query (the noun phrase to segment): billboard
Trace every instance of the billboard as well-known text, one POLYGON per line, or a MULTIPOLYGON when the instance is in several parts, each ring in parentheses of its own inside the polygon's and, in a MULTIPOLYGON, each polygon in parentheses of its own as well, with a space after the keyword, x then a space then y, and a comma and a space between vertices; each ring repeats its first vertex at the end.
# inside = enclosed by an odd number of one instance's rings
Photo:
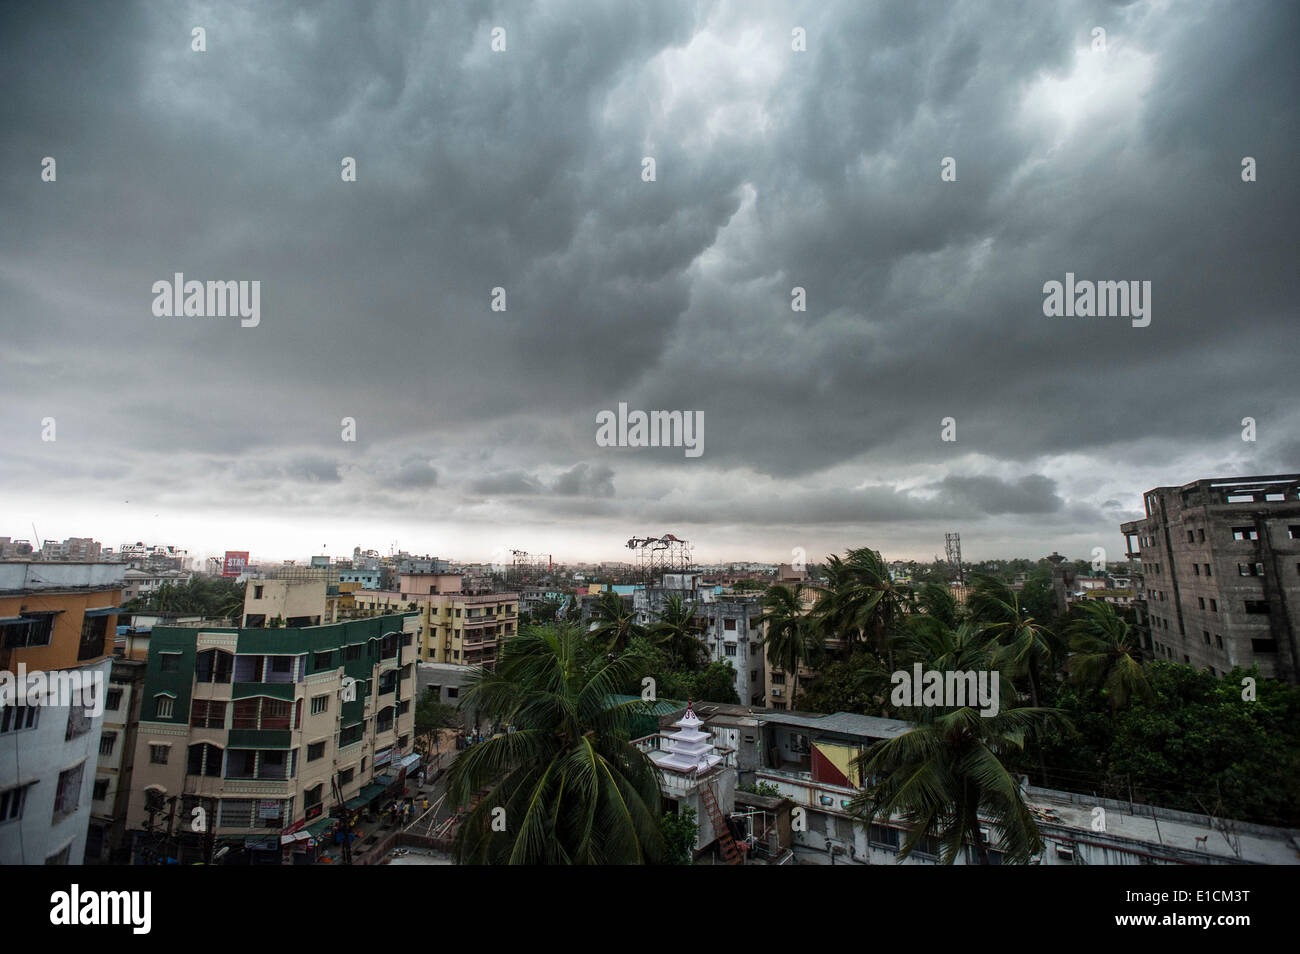
POLYGON ((222 573, 222 577, 238 577, 248 566, 249 551, 225 551, 222 573))

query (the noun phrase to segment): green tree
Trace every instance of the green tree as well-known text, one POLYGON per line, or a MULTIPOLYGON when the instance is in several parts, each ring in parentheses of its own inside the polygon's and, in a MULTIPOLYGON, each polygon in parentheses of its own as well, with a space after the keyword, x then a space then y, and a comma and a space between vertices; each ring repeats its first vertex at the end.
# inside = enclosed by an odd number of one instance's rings
POLYGON ((854 652, 847 660, 834 660, 827 665, 801 691, 798 698, 798 707, 803 710, 824 713, 847 712, 860 714, 883 715, 888 698, 890 675, 875 655, 866 651, 854 652))
POLYGON ((708 649, 699 637, 700 628, 694 603, 687 603, 680 595, 669 595, 665 601, 663 610, 659 613, 658 620, 649 629, 649 636, 665 648, 673 668, 683 667, 693 670, 698 668, 700 657, 707 654, 708 649))
POLYGON ((759 621, 764 627, 764 641, 768 661, 791 677, 791 708, 799 693, 799 669, 807 665, 820 655, 820 638, 813 628, 812 621, 803 606, 803 584, 797 583, 793 586, 774 584, 768 588, 760 600, 764 612, 759 621))
POLYGON ((912 607, 911 587, 894 583, 888 564, 879 552, 864 547, 849 550, 844 560, 834 555, 828 558, 828 586, 819 588, 822 594, 813 610, 825 636, 838 635, 851 645, 857 640, 864 640, 884 658, 889 653, 888 642, 912 607))
POLYGON ((629 652, 611 659, 576 627, 534 627, 506 643, 496 671, 476 670, 464 695, 464 703, 512 729, 463 751, 448 773, 448 793, 454 804, 466 806, 477 793, 485 792, 460 825, 454 851, 459 863, 530 864, 602 864, 661 863, 668 858, 662 829, 658 771, 646 755, 629 743, 631 720, 646 709, 640 701, 616 703, 611 700, 619 685, 638 674, 643 661, 629 652))
POLYGON ((617 592, 611 590, 602 592, 593 605, 592 614, 592 626, 589 633, 591 639, 602 644, 608 653, 620 653, 625 649, 632 638, 646 635, 645 628, 636 623, 634 612, 617 592))
POLYGON ((855 761, 865 776, 879 779, 851 799, 850 810, 865 825, 901 816, 910 828, 899 854, 900 861, 910 855, 924 837, 938 838, 942 864, 952 864, 964 846, 971 845, 980 864, 989 864, 989 845, 981 833, 981 817, 989 819, 1001 834, 995 846, 1010 863, 1026 864, 1044 848, 1037 827, 1013 775, 1004 763, 1020 752, 1027 737, 1062 717, 1053 709, 1008 709, 988 718, 972 707, 917 709, 917 725, 900 736, 873 744, 855 761))
POLYGON ((1149 700, 1154 696, 1143 669, 1137 636, 1109 602, 1089 600, 1076 606, 1079 615, 1070 630, 1070 646, 1073 651, 1068 660, 1070 678, 1078 684, 1106 696, 1114 713, 1136 699, 1149 700))
POLYGON ((665 812, 661 820, 661 824, 668 862, 674 865, 693 865, 694 849, 698 834, 695 809, 687 807, 677 813, 665 812))

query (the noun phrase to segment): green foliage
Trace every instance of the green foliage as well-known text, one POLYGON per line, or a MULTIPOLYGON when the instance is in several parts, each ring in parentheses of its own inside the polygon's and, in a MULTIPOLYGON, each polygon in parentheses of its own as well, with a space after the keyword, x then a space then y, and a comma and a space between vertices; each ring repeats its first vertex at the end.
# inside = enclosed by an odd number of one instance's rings
POLYGON ((661 825, 668 863, 675 865, 693 865, 694 848, 698 833, 695 809, 687 807, 682 809, 679 813, 665 812, 661 820, 661 825))
POLYGON ((766 782, 758 782, 738 786, 738 790, 752 794, 770 797, 781 797, 780 789, 774 784, 766 782))
POLYGON ((832 713, 841 711, 869 715, 881 715, 888 701, 889 677, 879 659, 869 652, 860 650, 846 660, 830 662, 817 676, 801 689, 796 699, 791 700, 791 708, 814 712, 832 713))
POLYGON ((1063 787, 1140 800, 1167 807, 1286 827, 1300 826, 1300 689, 1238 669, 1222 679, 1186 665, 1160 661, 1145 666, 1153 698, 1112 714, 1106 697, 1064 686, 1057 703, 1070 717, 1077 731, 1048 741, 1043 748, 1050 767, 1061 775, 1063 787), (1242 679, 1248 675, 1257 678, 1257 700, 1242 700, 1242 679))
POLYGON ((414 721, 416 731, 424 733, 432 732, 442 728, 455 728, 460 726, 459 715, 455 706, 441 702, 437 691, 429 687, 418 701, 415 712, 414 721))
POLYGON ((122 610, 127 613, 154 613, 180 615, 198 615, 209 617, 239 619, 243 613, 245 585, 228 578, 194 577, 188 584, 163 583, 157 590, 123 603, 122 610))
POLYGON ((485 793, 465 817, 456 836, 455 853, 458 863, 521 864, 658 864, 667 860, 657 770, 645 754, 629 743, 631 723, 647 707, 639 701, 620 703, 611 701, 619 686, 643 673, 645 661, 630 651, 613 658, 576 626, 530 627, 506 643, 495 671, 475 670, 462 703, 511 729, 462 752, 449 770, 447 788, 451 803, 467 807, 478 793, 485 793))

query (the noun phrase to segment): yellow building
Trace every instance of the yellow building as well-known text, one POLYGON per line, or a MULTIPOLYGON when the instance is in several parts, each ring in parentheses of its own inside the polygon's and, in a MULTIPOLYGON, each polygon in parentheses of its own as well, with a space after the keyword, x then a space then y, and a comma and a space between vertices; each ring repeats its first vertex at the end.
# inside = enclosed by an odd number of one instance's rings
POLYGON ((418 644, 420 661, 494 667, 502 643, 517 632, 519 595, 515 593, 467 594, 461 592, 462 577, 457 574, 402 574, 398 591, 379 591, 357 590, 353 594, 357 613, 370 612, 375 613, 416 611, 420 613, 418 644))

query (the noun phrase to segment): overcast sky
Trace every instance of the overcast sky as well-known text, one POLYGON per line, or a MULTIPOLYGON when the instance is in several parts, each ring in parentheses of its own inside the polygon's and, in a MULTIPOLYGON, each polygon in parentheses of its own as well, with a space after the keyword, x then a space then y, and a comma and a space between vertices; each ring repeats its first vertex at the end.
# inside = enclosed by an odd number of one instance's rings
POLYGON ((1138 515, 1143 490, 1207 477, 1300 470, 1297 364, 1297 6, 1289 2, 994 3, 518 2, 458 3, 37 4, 0 10, 0 535, 174 543, 199 554, 246 548, 258 560, 373 547, 485 560, 505 546, 580 560, 627 558, 627 537, 672 532, 693 542, 699 559, 788 560, 870 543, 889 557, 931 559, 958 529, 967 558, 1122 553, 1118 523, 1138 515), (245 329, 236 318, 155 318, 152 285, 179 272, 188 279, 261 281, 260 325, 245 329), (596 414, 618 407, 704 412, 704 453, 596 445, 596 414), (1043 284, 1078 279, 1151 281, 1151 320, 1044 317, 1043 284), (791 310, 792 287, 806 288, 807 311, 791 310), (356 158, 357 182, 342 181, 342 158, 356 158), (1256 419, 1257 441, 1242 441, 1242 418, 1256 419), (191 50, 193 27, 206 30, 206 53, 191 50), (1257 182, 1241 181, 1245 156, 1255 158, 1257 182), (491 310, 493 288, 506 289, 506 312, 491 310), (955 418, 956 441, 940 440, 943 418, 955 418), (956 181, 941 179, 943 157, 956 159, 956 181), (41 181, 45 156, 56 159, 56 181, 41 181), (342 418, 356 419, 356 441, 342 440, 342 418))

